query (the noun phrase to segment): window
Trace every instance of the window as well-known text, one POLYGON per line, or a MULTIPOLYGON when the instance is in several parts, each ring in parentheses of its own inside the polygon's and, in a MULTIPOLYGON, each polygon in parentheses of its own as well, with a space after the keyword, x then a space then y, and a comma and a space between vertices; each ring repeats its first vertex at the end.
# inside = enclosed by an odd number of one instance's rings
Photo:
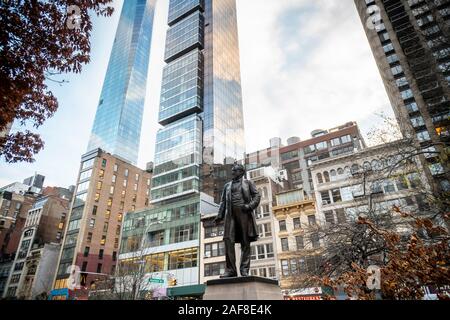
POLYGON ((120 212, 118 215, 118 222, 121 222, 122 220, 122 215, 120 212))
POLYGON ((82 265, 81 271, 84 272, 88 269, 87 268, 88 262, 86 261, 84 261, 82 265))
POLYGON ((121 226, 119 225, 117 225, 116 228, 116 235, 120 235, 121 230, 121 226))
POLYGON ((107 204, 108 206, 112 206, 113 199, 110 197, 108 200, 107 204))
POLYGON ((298 274, 297 264, 297 260, 295 259, 291 259, 289 260, 290 262, 290 271, 291 275, 295 275, 298 274))
POLYGON ((424 120, 422 116, 418 116, 418 117, 411 118, 410 120, 413 126, 413 127, 418 128, 416 127, 424 126, 425 124, 424 120))
POLYGON ((395 181, 396 181, 396 185, 398 190, 404 190, 408 189, 408 184, 405 176, 399 176, 401 177, 397 177, 395 181))
POLYGON ((101 245, 105 245, 106 241, 106 235, 103 235, 101 240, 100 243, 101 245))
POLYGON ((396 83, 397 87, 401 87, 407 85, 408 85, 408 80, 407 82, 406 77, 402 77, 398 79, 397 78, 396 83))
POLYGON ((411 102, 413 103, 406 104, 405 106, 408 112, 410 113, 418 111, 418 107, 416 102, 411 102))
POLYGON ((87 179, 91 177, 92 173, 92 169, 85 171, 80 173, 80 179, 78 180, 82 181, 87 179))
POLYGON ((279 220, 279 227, 280 231, 286 231, 286 222, 285 220, 281 220, 280 222, 279 220))
POLYGON ((24 266, 24 262, 19 262, 21 263, 16 263, 14 267, 14 271, 18 271, 22 270, 24 266))
POLYGON ((112 254, 112 261, 116 261, 117 259, 117 253, 115 250, 112 254))
POLYGON ((95 224, 95 219, 93 218, 91 218, 89 223, 89 227, 92 228, 94 228, 95 224))
POLYGON ((102 265, 100 262, 97 266, 97 273, 102 273, 102 265))
POLYGON ((317 180, 319 184, 323 183, 323 180, 322 175, 323 174, 319 173, 317 175, 317 180))
POLYGON ((336 181, 337 179, 336 169, 335 171, 334 169, 330 171, 330 175, 331 181, 336 181))
POLYGON ((95 194, 95 200, 94 198, 95 202, 99 202, 100 196, 100 194, 98 193, 95 194))
POLYGON ((334 224, 334 216, 333 211, 326 211, 325 213, 324 211, 325 219, 326 223, 333 224, 334 224))
POLYGON ((391 71, 394 76, 395 76, 403 72, 403 70, 401 66, 399 65, 396 66, 391 68, 391 71))
POLYGON ((318 151, 319 150, 327 149, 328 146, 326 141, 322 141, 324 142, 316 143, 315 146, 318 151))
POLYGON ((324 175, 324 181, 326 182, 330 182, 330 177, 328 172, 326 170, 323 175, 324 175))
POLYGON ((336 216, 339 224, 340 223, 345 223, 346 221, 346 217, 344 209, 337 209, 336 212, 336 216))
POLYGON ((95 205, 94 205, 92 210, 92 214, 94 217, 97 213, 97 211, 98 207, 95 205))
POLYGON ((313 248, 319 248, 320 246, 319 235, 316 233, 315 233, 311 235, 311 243, 313 248))
POLYGON ((281 243, 282 251, 284 252, 289 251, 289 247, 288 238, 281 238, 281 243))
POLYGON ((395 187, 393 182, 389 180, 385 180, 383 184, 384 192, 387 193, 395 192, 395 187))
POLYGON ((91 243, 93 234, 91 233, 93 232, 89 232, 87 236, 87 243, 91 243))
POLYGON ((331 145, 334 146, 332 147, 337 146, 341 144, 340 138, 336 138, 331 140, 331 145))
POLYGON ((323 206, 324 205, 326 205, 331 203, 331 200, 330 195, 328 191, 323 191, 321 192, 320 192, 323 206))
POLYGON ((205 238, 211 238, 221 236, 223 236, 224 230, 224 225, 222 224, 218 226, 214 226, 206 227, 205 230, 205 238))
POLYGON ((124 174, 125 177, 128 177, 129 173, 129 169, 125 169, 124 174))
POLYGON ((90 247, 88 247, 86 246, 84 250, 83 256, 86 257, 90 256, 89 255, 90 247))
POLYGON ((112 183, 115 183, 117 179, 117 177, 118 176, 114 175, 112 177, 112 183))
POLYGON ((316 219, 315 215, 309 215, 308 218, 308 222, 309 226, 315 226, 316 224, 316 219))
POLYGON ((294 229, 300 229, 301 227, 301 225, 300 218, 298 217, 294 218, 293 217, 293 221, 294 229))
POLYGON ((32 229, 27 230, 24 234, 24 237, 30 237, 33 233, 34 230, 32 229))
POLYGON ((21 274, 14 274, 16 275, 12 275, 10 281, 11 284, 14 284, 19 282, 21 274))
POLYGON ((81 219, 76 219, 78 220, 74 220, 69 222, 68 231, 71 231, 79 229, 80 225, 81 219))
POLYGON ((104 223, 103 232, 107 233, 106 232, 108 231, 109 223, 107 222, 104 223))
POLYGON ((340 189, 334 189, 332 190, 331 190, 333 201, 334 203, 339 202, 343 201, 342 200, 341 196, 340 189))
POLYGON ((304 248, 304 241, 303 236, 297 236, 295 237, 296 241, 296 246, 297 250, 305 249, 304 248))
POLYGON ((105 219, 108 220, 110 219, 111 211, 110 209, 107 209, 105 213, 105 219))
POLYGON ((386 53, 394 50, 394 48, 392 44, 393 43, 389 43, 383 46, 383 48, 384 52, 386 53))
POLYGON ((118 165, 116 164, 114 164, 114 172, 117 172, 118 170, 118 165))
POLYGON ((102 167, 106 167, 107 161, 106 159, 102 159, 102 167))
POLYGON ((168 270, 173 270, 189 268, 196 267, 197 265, 198 256, 197 252, 197 248, 193 248, 191 249, 187 249, 176 251, 169 252, 168 270))
POLYGON ((281 261, 281 267, 283 276, 289 276, 289 261, 284 259, 282 260, 281 261))
POLYGON ((207 258, 223 256, 225 255, 225 246, 224 242, 219 242, 215 243, 205 244, 204 249, 205 247, 204 256, 206 258, 207 258))
POLYGON ((401 95, 403 100, 406 100, 414 96, 413 95, 413 94, 411 89, 408 89, 404 91, 401 91, 401 95))
POLYGON ((389 64, 392 64, 399 61, 399 59, 397 55, 396 54, 392 54, 388 56, 387 55, 387 60, 389 64))
POLYGON ((110 186, 110 192, 109 190, 110 194, 114 194, 115 187, 114 186, 110 186))
POLYGON ((219 263, 205 264, 204 267, 204 276, 206 277, 213 276, 217 276, 224 273, 225 271, 225 262, 221 262, 219 263))
POLYGON ((104 176, 105 171, 102 169, 99 171, 99 178, 103 178, 104 176))

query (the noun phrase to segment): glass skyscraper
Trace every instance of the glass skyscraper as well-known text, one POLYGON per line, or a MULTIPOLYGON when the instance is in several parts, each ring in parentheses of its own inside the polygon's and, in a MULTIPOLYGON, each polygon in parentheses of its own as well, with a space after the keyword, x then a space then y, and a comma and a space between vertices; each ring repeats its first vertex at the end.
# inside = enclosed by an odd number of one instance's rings
POLYGON ((133 164, 137 163, 144 106, 153 23, 156 0, 128 0, 124 2, 119 23, 114 42, 95 118, 87 151, 100 148, 133 164))
POLYGON ((206 189, 210 178, 203 173, 213 168, 230 164, 244 157, 245 149, 237 23, 235 0, 170 0, 165 56, 166 65, 163 71, 159 123, 165 126, 157 135, 152 198, 153 203, 174 198, 178 196, 201 191, 213 196, 217 191, 206 189))
MULTIPOLYGON (((138 252, 143 252, 148 263, 149 275, 163 278, 170 285, 169 277, 177 279, 177 286, 169 288, 167 294, 171 296, 195 296, 202 295, 204 288, 199 282, 200 220, 202 214, 216 212, 218 197, 235 161, 244 158, 245 149, 236 6, 236 0, 170 0, 165 53, 159 115, 159 123, 164 126, 157 134, 151 193, 151 208, 125 216, 120 259, 125 262, 132 258, 135 250, 129 243, 143 243, 144 247, 138 252)), ((149 284, 143 291, 152 290, 149 284)))

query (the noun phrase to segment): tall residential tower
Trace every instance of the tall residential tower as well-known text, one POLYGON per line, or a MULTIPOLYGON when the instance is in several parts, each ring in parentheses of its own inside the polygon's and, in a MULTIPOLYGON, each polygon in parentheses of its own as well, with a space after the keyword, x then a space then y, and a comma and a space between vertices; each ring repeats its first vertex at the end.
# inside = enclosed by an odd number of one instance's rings
POLYGON ((137 163, 145 98, 154 13, 156 0, 128 0, 123 3, 121 15, 112 50, 92 130, 87 152, 100 148, 133 164, 137 163))
MULTIPOLYGON (((432 151, 440 151, 448 144, 450 136, 449 126, 450 108, 450 25, 450 1, 446 0, 354 0, 362 21, 391 103, 403 134, 407 137, 413 137, 422 148, 432 151)), ((424 162, 437 186, 445 190, 450 190, 450 179, 448 175, 448 161, 443 161, 433 153, 428 153, 424 162)))

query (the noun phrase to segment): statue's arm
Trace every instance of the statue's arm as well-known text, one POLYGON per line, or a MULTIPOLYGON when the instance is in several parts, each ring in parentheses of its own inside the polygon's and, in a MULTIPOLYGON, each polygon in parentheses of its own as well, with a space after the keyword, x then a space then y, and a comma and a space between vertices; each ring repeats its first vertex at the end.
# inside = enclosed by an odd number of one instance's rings
POLYGON ((248 204, 251 209, 254 210, 257 208, 260 203, 261 199, 261 196, 256 187, 256 186, 253 181, 249 180, 248 181, 251 198, 251 200, 249 204, 248 204))
POLYGON ((221 200, 218 212, 217 218, 221 220, 223 220, 225 215, 226 199, 226 185, 222 193, 221 200))

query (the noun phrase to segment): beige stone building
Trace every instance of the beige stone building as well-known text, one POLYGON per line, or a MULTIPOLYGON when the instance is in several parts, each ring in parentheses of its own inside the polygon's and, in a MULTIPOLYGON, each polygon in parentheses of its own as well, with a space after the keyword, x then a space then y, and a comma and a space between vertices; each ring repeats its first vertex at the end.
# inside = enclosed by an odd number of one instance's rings
POLYGON ((315 288, 303 288, 298 286, 299 280, 304 272, 312 272, 320 266, 321 260, 320 256, 321 244, 319 237, 312 232, 317 224, 317 213, 315 200, 310 198, 306 198, 302 189, 298 189, 276 194, 276 206, 273 208, 277 257, 277 268, 280 274, 280 285, 286 298, 293 292, 301 290, 311 291, 313 294, 308 293, 306 296, 314 296, 316 292, 315 288), (307 235, 305 230, 308 230, 307 235))

